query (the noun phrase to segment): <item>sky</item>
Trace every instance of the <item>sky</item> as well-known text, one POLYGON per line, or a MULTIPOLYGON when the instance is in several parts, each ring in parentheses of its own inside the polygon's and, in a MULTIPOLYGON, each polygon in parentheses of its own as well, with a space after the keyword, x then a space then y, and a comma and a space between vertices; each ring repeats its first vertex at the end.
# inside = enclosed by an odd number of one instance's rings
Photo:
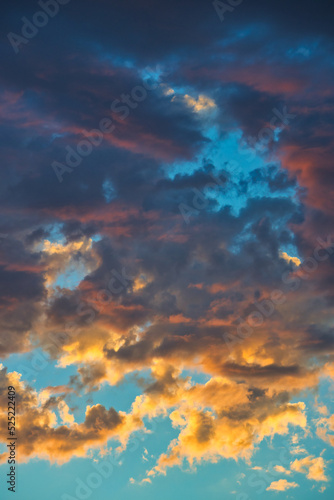
POLYGON ((333 146, 334 120, 333 7, 331 1, 197 0, 116 0, 18 0, 4 4, 1 17, 0 138, 2 152, 0 192, 0 498, 23 500, 138 500, 169 499, 252 500, 333 498, 334 444, 334 205, 333 146), (9 483, 8 388, 15 388, 15 494, 9 483))

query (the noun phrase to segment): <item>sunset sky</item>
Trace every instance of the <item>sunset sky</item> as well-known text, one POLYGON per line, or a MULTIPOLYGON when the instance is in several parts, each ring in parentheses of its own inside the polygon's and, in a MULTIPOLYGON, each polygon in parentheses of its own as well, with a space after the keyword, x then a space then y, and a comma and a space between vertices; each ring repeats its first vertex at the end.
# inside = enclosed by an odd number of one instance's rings
POLYGON ((331 1, 225 0, 113 0, 17 0, 5 3, 0 20, 2 64, 1 77, 0 286, 0 498, 22 500, 175 500, 332 499, 334 462, 334 139, 334 9, 331 1), (8 457, 7 396, 9 385, 16 388, 17 465, 15 494, 7 490, 8 457))

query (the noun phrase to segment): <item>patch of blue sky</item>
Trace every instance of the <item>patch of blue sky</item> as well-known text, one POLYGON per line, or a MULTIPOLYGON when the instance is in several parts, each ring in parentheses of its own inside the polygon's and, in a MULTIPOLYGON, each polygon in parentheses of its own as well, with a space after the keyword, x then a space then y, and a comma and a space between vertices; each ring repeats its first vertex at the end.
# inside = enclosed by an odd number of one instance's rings
POLYGON ((38 348, 28 353, 21 353, 11 354, 3 363, 9 372, 16 371, 22 374, 22 380, 28 383, 35 389, 39 391, 48 386, 67 384, 71 376, 77 374, 77 369, 73 367, 62 368, 62 369, 56 367, 57 361, 50 358, 48 354, 38 348))
MULTIPOLYGON (((66 243, 66 239, 63 232, 63 224, 55 223, 54 224, 45 226, 45 230, 49 233, 47 237, 44 239, 46 239, 52 243, 57 243, 63 245, 67 244, 66 243)), ((95 235, 90 238, 94 241, 99 241, 103 238, 98 234, 95 235)))
POLYGON ((116 192, 112 182, 110 179, 105 179, 102 185, 103 195, 107 203, 109 203, 114 199, 116 198, 116 192))
MULTIPOLYGON (((319 385, 316 392, 310 392, 306 390, 300 395, 295 396, 292 400, 292 402, 305 401, 306 409, 309 415, 309 419, 310 421, 317 416, 319 417, 320 415, 317 411, 317 407, 316 403, 317 401, 319 406, 326 405, 329 411, 328 415, 333 414, 334 410, 334 386, 331 380, 327 378, 321 378, 319 385)), ((317 359, 317 366, 321 368, 318 358, 317 359)), ((314 364, 312 358, 311 362, 314 364)))
POLYGON ((287 198, 291 199, 295 193, 294 189, 290 188, 284 191, 271 191, 266 182, 259 182, 254 185, 249 183, 246 192, 243 192, 242 186, 239 183, 243 181, 247 182, 247 177, 241 174, 239 178, 239 182, 229 182, 225 188, 221 188, 221 190, 212 190, 212 196, 218 203, 216 210, 219 210, 227 206, 231 207, 232 215, 239 216, 241 210, 246 207, 250 199, 267 198, 274 198, 278 199, 287 198))
POLYGON ((305 61, 303 60, 308 59, 314 55, 318 50, 321 47, 319 39, 313 39, 312 42, 309 38, 309 40, 305 40, 305 43, 299 45, 294 47, 287 50, 286 55, 289 59, 298 60, 305 61))
MULTIPOLYGON (((40 349, 36 349, 28 354, 14 354, 9 357, 4 364, 7 368, 9 372, 16 371, 22 374, 22 380, 39 393, 48 387, 61 386, 69 387, 69 380, 77 375, 77 366, 73 365, 62 367, 57 366, 58 361, 52 359, 40 349)), ((74 392, 65 393, 65 399, 70 408, 73 415, 77 423, 82 423, 85 418, 86 405, 97 404, 92 402, 91 396, 84 393, 79 395, 74 392)), ((53 410, 57 416, 59 425, 61 422, 59 412, 55 407, 53 410)), ((52 395, 58 396, 62 393, 56 393, 52 395)), ((110 403, 105 406, 111 406, 110 403)))
POLYGON ((57 287, 72 290, 76 289, 77 287, 87 274, 87 269, 83 262, 77 262, 74 264, 70 264, 64 272, 59 274, 53 284, 52 283, 53 288, 57 287))
MULTIPOLYGON (((229 36, 222 37, 218 42, 218 46, 224 47, 229 47, 243 40, 248 38, 252 38, 252 40, 264 39, 267 35, 271 35, 271 28, 268 24, 259 21, 255 23, 244 25, 242 29, 236 30, 230 32, 229 36)), ((221 59, 231 58, 233 54, 229 50, 229 52, 224 51, 221 55, 221 59)), ((237 56, 233 56, 235 60, 237 56)))
POLYGON ((91 237, 92 241, 97 242, 102 240, 102 236, 98 234, 95 235, 91 237))
POLYGON ((206 136, 212 141, 204 147, 201 152, 194 160, 185 162, 176 162, 172 164, 165 165, 165 173, 166 177, 172 180, 178 175, 185 175, 190 176, 196 171, 202 169, 208 165, 213 165, 214 169, 213 173, 218 176, 222 171, 228 173, 229 181, 225 187, 209 191, 209 195, 218 201, 217 211, 226 206, 231 206, 233 215, 238 215, 241 209, 247 205, 248 198, 257 197, 261 197, 265 196, 270 197, 291 197, 294 193, 293 188, 289 189, 284 192, 272 192, 266 182, 258 183, 244 194, 240 188, 240 182, 247 179, 248 175, 256 169, 266 169, 267 164, 264 157, 259 155, 250 156, 249 151, 240 149, 240 145, 241 133, 232 133, 228 135, 223 135, 219 133, 217 128, 213 126, 206 131, 206 136))
MULTIPOLYGON (((103 478, 98 486, 86 498, 94 498, 94 500, 105 500, 111 498, 120 498, 128 500, 149 500, 157 498, 164 500, 190 498, 194 500, 201 500, 208 497, 212 500, 252 500, 272 498, 277 498, 277 492, 255 493, 260 488, 259 484, 252 486, 247 483, 248 475, 257 471, 250 471, 243 461, 222 460, 215 464, 204 463, 198 467, 196 474, 187 472, 177 467, 168 469, 167 476, 162 475, 152 478, 152 484, 139 485, 140 480, 146 476, 145 472, 154 466, 160 452, 151 451, 159 448, 167 449, 169 437, 164 440, 164 430, 159 428, 159 440, 150 435, 131 452, 126 452, 121 455, 119 464, 115 465, 112 472, 108 478, 103 478), (136 482, 131 485, 129 471, 136 482), (148 456, 148 461, 144 460, 142 456, 148 456), (144 454, 144 449, 148 450, 148 455, 144 454)), ((20 464, 18 472, 20 476, 19 486, 25 500, 35 500, 36 495, 32 478, 38 468, 38 485, 41 496, 50 500, 77 500, 76 489, 78 482, 87 484, 87 480, 91 473, 96 473, 96 462, 90 459, 75 459, 63 466, 51 465, 45 461, 32 461, 27 464, 20 464)), ((299 474, 301 478, 298 482, 301 486, 295 489, 307 499, 313 499, 318 490, 311 490, 312 482, 306 480, 299 474)), ((289 490, 287 497, 285 492, 281 493, 281 498, 296 498, 293 490, 289 490)), ((320 497, 325 500, 331 498, 329 488, 320 497)), ((0 468, 3 475, 6 471, 6 465, 0 468)), ((12 497, 8 495, 5 499, 12 497)))
POLYGON ((277 198, 287 198, 292 199, 295 197, 296 191, 294 187, 290 187, 284 190, 280 190, 274 191, 270 190, 266 181, 260 181, 255 184, 251 184, 248 186, 246 198, 260 198, 264 197, 277 198))
POLYGON ((63 226, 63 224, 55 223, 54 224, 45 226, 45 230, 49 233, 47 237, 45 238, 47 239, 52 243, 56 243, 65 244, 65 237, 62 230, 63 226))
POLYGON ((110 50, 108 52, 100 46, 96 44, 97 51, 98 55, 98 60, 104 63, 106 62, 111 64, 113 68, 116 67, 132 69, 136 69, 136 65, 135 61, 128 58, 122 56, 117 53, 110 50))
POLYGON ((163 78, 163 68, 160 64, 153 66, 147 66, 138 72, 143 80, 152 80, 156 83, 160 83, 163 78))
MULTIPOLYGON (((229 251, 235 254, 238 254, 245 243, 251 241, 257 241, 255 236, 251 230, 254 221, 250 221, 249 223, 245 224, 242 230, 236 235, 231 244, 227 247, 229 251)), ((294 236, 291 230, 287 229, 287 220, 291 217, 289 216, 286 217, 283 217, 277 221, 272 221, 272 229, 277 232, 284 230, 285 231, 290 234, 292 240, 293 236, 294 236)), ((300 256, 296 246, 291 243, 287 244, 282 244, 280 248, 280 252, 285 252, 291 257, 295 257, 300 258, 300 256)))
POLYGON ((232 150, 231 140, 227 138, 224 139, 224 152, 222 149, 222 145, 219 141, 220 135, 216 126, 210 126, 206 132, 205 136, 210 139, 210 143, 206 144, 202 149, 202 150, 195 158, 190 161, 176 162, 165 164, 163 168, 166 178, 173 180, 178 175, 190 176, 196 171, 201 169, 210 163, 214 165, 219 171, 225 164, 225 163, 231 159, 231 151, 226 154, 226 149, 228 148, 232 150))
POLYGON ((324 379, 320 382, 317 393, 303 392, 292 399, 292 404, 301 401, 305 403, 305 412, 307 417, 308 427, 306 433, 301 429, 296 429, 296 433, 298 437, 298 443, 294 446, 306 451, 303 453, 293 455, 294 459, 299 459, 306 456, 311 455, 315 457, 323 456, 324 460, 329 461, 327 475, 330 477, 333 471, 334 455, 334 451, 332 446, 316 435, 317 428, 321 419, 331 416, 334 410, 333 385, 328 379, 324 379), (328 411, 326 414, 318 409, 326 407, 328 411))
MULTIPOLYGON (((53 132, 55 133, 52 133, 51 137, 51 141, 49 142, 52 142, 57 139, 63 137, 65 137, 67 134, 67 132, 61 133, 57 132, 53 132)), ((45 128, 49 128, 47 126, 47 124, 45 128)))
POLYGON ((245 242, 250 241, 251 235, 250 229, 253 223, 254 222, 250 222, 246 224, 245 224, 242 231, 238 234, 236 236, 232 241, 232 243, 227 247, 229 251, 237 255, 240 251, 242 246, 245 242))
POLYGON ((302 257, 299 252, 297 246, 290 243, 288 244, 281 244, 280 249, 281 252, 285 252, 287 254, 291 257, 300 259, 302 263, 302 257))
MULTIPOLYGON (((242 461, 239 462, 239 470, 246 475, 241 479, 240 484, 236 486, 237 495, 246 495, 238 497, 242 500, 277 498, 278 491, 267 491, 271 483, 279 480, 284 479, 291 483, 295 483, 299 486, 288 490, 288 496, 283 497, 293 499, 297 493, 298 498, 302 497, 310 500, 314 498, 315 493, 318 494, 321 487, 325 485, 328 489, 323 494, 320 498, 327 499, 332 498, 333 491, 327 482, 321 482, 310 480, 303 474, 293 471, 289 474, 276 470, 274 466, 280 466, 289 471, 291 464, 294 460, 308 456, 305 454, 294 454, 290 452, 296 447, 290 442, 293 435, 303 436, 304 432, 297 426, 289 426, 289 432, 284 435, 278 435, 277 433, 273 439, 266 438, 257 446, 257 450, 253 455, 251 463, 243 472, 242 461)), ((323 448, 319 447, 320 450, 318 456, 323 448)), ((287 493, 281 492, 286 495, 287 493)))
POLYGON ((112 406, 118 411, 130 411, 132 403, 134 402, 136 397, 142 394, 142 388, 141 384, 145 381, 145 383, 149 383, 149 370, 141 370, 143 371, 127 374, 119 384, 112 386, 105 382, 97 391, 89 394, 92 404, 102 404, 108 408, 112 406))
POLYGON ((141 332, 150 327, 153 323, 152 321, 148 321, 146 322, 140 327, 138 327, 138 330, 141 332))
MULTIPOLYGON (((63 368, 57 367, 57 360, 50 359, 47 354, 42 352, 39 348, 28 354, 16 354, 9 357, 5 364, 9 372, 16 371, 22 374, 22 380, 39 393, 48 387, 59 386, 68 386, 69 380, 77 375, 77 366, 70 366, 63 368)), ((80 398, 73 392, 66 395, 66 400, 70 408, 73 407, 74 409, 71 413, 73 414, 77 423, 83 422, 85 417, 85 410, 88 403, 89 405, 89 399, 84 393, 80 398)), ((61 421, 59 413, 57 409, 53 409, 57 416, 59 425, 61 421)), ((54 393, 55 397, 62 393, 54 393)))
MULTIPOLYGON (((65 271, 59 274, 56 279, 52 285, 52 287, 56 289, 58 286, 60 289, 64 288, 74 290, 86 276, 88 271, 85 263, 79 260, 74 261, 76 262, 71 262, 67 267, 65 271)), ((66 240, 59 226, 55 225, 54 227, 46 228, 50 231, 50 235, 46 238, 52 243, 66 245, 66 240)), ((101 236, 97 234, 92 237, 92 241, 95 242, 102 240, 101 236)), ((40 245, 41 251, 44 245, 43 242, 40 245)))
MULTIPOLYGON (((178 430, 173 429, 169 420, 156 419, 157 423, 156 433, 148 434, 138 434, 133 436, 128 445, 128 449, 115 458, 109 459, 114 465, 108 477, 101 478, 100 482, 85 495, 84 489, 81 489, 82 497, 76 495, 77 484, 88 484, 90 475, 98 472, 97 458, 100 448, 94 451, 91 458, 75 458, 63 465, 51 464, 46 461, 33 460, 26 464, 20 464, 18 469, 20 493, 24 495, 24 500, 36 500, 36 490, 33 483, 36 471, 38 471, 38 487, 41 497, 50 500, 76 500, 80 498, 93 498, 97 500, 105 500, 111 498, 119 498, 130 500, 164 498, 169 500, 171 496, 175 497, 175 484, 170 484, 166 478, 161 482, 166 483, 167 492, 160 491, 161 483, 158 478, 154 479, 152 485, 142 486, 137 483, 131 485, 130 476, 139 481, 146 476, 146 471, 154 466, 159 455, 167 450, 170 439, 177 436, 178 430), (157 433, 159 439, 155 438, 157 433)), ((195 493, 196 487, 191 485, 195 477, 189 474, 185 476, 181 471, 171 470, 172 474, 178 478, 178 482, 181 486, 184 479, 188 479, 188 487, 195 493)), ((119 445, 118 441, 110 440, 108 444, 113 449, 119 445)), ((0 468, 1 473, 6 472, 6 465, 0 468)), ((108 460, 108 455, 103 458, 98 460, 108 460)), ((176 496, 181 499, 187 497, 176 496)), ((6 499, 12 497, 8 495, 6 499)))
POLYGON ((47 240, 51 242, 52 243, 58 243, 62 244, 62 245, 66 243, 65 237, 62 231, 62 224, 60 224, 54 223, 56 224, 48 225, 44 226, 44 230, 48 233, 43 239, 43 240, 38 243, 35 248, 36 251, 42 251, 44 248, 44 241, 47 240))
POLYGON ((189 369, 187 370, 183 370, 182 373, 182 377, 184 378, 189 377, 191 378, 191 382, 193 385, 196 384, 204 385, 205 384, 211 379, 211 376, 198 370, 194 369, 190 370, 189 369))
POLYGON ((233 492, 235 489, 235 482, 240 476, 239 469, 241 461, 238 465, 232 460, 221 460, 216 463, 204 462, 198 466, 196 472, 185 465, 181 469, 177 467, 169 469, 166 476, 158 476, 153 479, 152 484, 145 488, 150 495, 158 496, 164 500, 173 497, 179 500, 187 498, 198 500, 205 498, 210 498, 210 500, 220 500, 224 499, 231 500, 239 500, 233 492), (159 495, 160 490, 163 494, 159 495))

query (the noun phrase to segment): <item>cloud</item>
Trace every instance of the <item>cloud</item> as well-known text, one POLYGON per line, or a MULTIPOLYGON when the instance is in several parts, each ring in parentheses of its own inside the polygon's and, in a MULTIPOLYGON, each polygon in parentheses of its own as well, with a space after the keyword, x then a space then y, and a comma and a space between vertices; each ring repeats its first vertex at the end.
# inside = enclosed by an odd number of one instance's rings
POLYGON ((324 441, 328 443, 332 446, 334 446, 334 415, 329 416, 331 417, 325 418, 321 418, 317 423, 317 435, 324 441))
POLYGON ((297 483, 293 482, 288 482, 288 481, 284 479, 281 479, 277 481, 273 481, 268 488, 265 489, 268 491, 285 491, 289 489, 299 487, 299 486, 297 483))
POLYGON ((69 425, 73 424, 75 420, 73 415, 71 414, 70 413, 68 405, 64 402, 66 401, 61 401, 58 406, 59 411, 61 420, 64 425, 69 424, 69 425))
POLYGON ((290 471, 286 469, 282 466, 280 465, 276 465, 274 468, 277 472, 282 473, 289 475, 291 474, 291 471, 290 471))
MULTIPOLYGON (((62 423, 58 426, 57 417, 53 409, 55 401, 51 398, 47 400, 43 398, 39 400, 37 392, 21 381, 21 375, 15 372, 9 373, 3 367, 0 372, 0 376, 2 383, 1 387, 7 387, 13 385, 20 396, 20 419, 17 429, 20 434, 20 450, 21 460, 25 462, 33 458, 45 459, 59 464, 67 462, 74 457, 87 457, 89 449, 96 449, 107 443, 110 438, 120 441, 125 446, 131 433, 143 426, 141 420, 123 412, 118 413, 114 408, 107 409, 99 404, 86 407, 84 423, 77 424, 69 411, 68 405, 63 400, 59 400, 58 407, 62 423)), ((7 461, 6 453, 1 453, 0 460, 3 462, 7 461)), ((0 411, 4 415, 7 409, 2 405, 0 411)), ((1 430, 5 432, 5 420, 1 430)), ((6 401, 3 396, 2 401, 6 401)))
POLYGON ((327 482, 329 480, 325 473, 327 462, 321 457, 315 457, 311 455, 301 459, 297 459, 293 462, 290 465, 291 470, 301 473, 306 474, 307 478, 311 480, 318 481, 323 481, 327 482))

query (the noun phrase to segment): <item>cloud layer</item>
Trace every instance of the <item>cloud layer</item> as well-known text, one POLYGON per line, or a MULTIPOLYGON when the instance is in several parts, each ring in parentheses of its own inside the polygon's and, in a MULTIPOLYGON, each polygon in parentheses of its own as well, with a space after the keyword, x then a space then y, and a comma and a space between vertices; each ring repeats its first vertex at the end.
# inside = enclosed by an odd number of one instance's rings
MULTIPOLYGON (((35 355, 56 362, 57 368, 74 367, 76 372, 62 392, 36 391, 25 377, 2 369, 2 388, 11 383, 21 390, 20 414, 21 453, 25 460, 35 457, 61 463, 117 440, 124 449, 132 433, 145 428, 145 420, 164 415, 179 432, 147 474, 146 480, 187 462, 190 467, 227 458, 244 459, 248 465, 263 439, 286 435, 293 429, 309 430, 304 392, 316 392, 321 381, 334 379, 334 339, 332 331, 334 266, 333 213, 333 35, 330 2, 324 2, 321 9, 310 2, 243 2, 221 22, 210 1, 159 2, 129 0, 115 4, 101 1, 62 4, 58 14, 15 52, 8 38, 4 42, 4 69, 1 75, 0 129, 3 158, 0 192, 0 351, 4 365, 12 354, 31 354, 33 377, 40 377, 35 355), (67 394, 81 395, 126 382, 128 375, 136 379, 140 392, 128 412, 97 404, 87 407, 80 423, 74 421, 67 394)), ((0 22, 4 31, 22 35, 23 15, 30 21, 39 7, 21 1, 7 5, 0 22)), ((324 459, 311 455, 293 461, 290 469, 314 481, 327 482, 324 459)), ((333 416, 325 414, 317 422, 317 437, 333 447, 333 416)), ((281 478, 268 486, 267 490, 284 491, 299 485, 281 478)))

